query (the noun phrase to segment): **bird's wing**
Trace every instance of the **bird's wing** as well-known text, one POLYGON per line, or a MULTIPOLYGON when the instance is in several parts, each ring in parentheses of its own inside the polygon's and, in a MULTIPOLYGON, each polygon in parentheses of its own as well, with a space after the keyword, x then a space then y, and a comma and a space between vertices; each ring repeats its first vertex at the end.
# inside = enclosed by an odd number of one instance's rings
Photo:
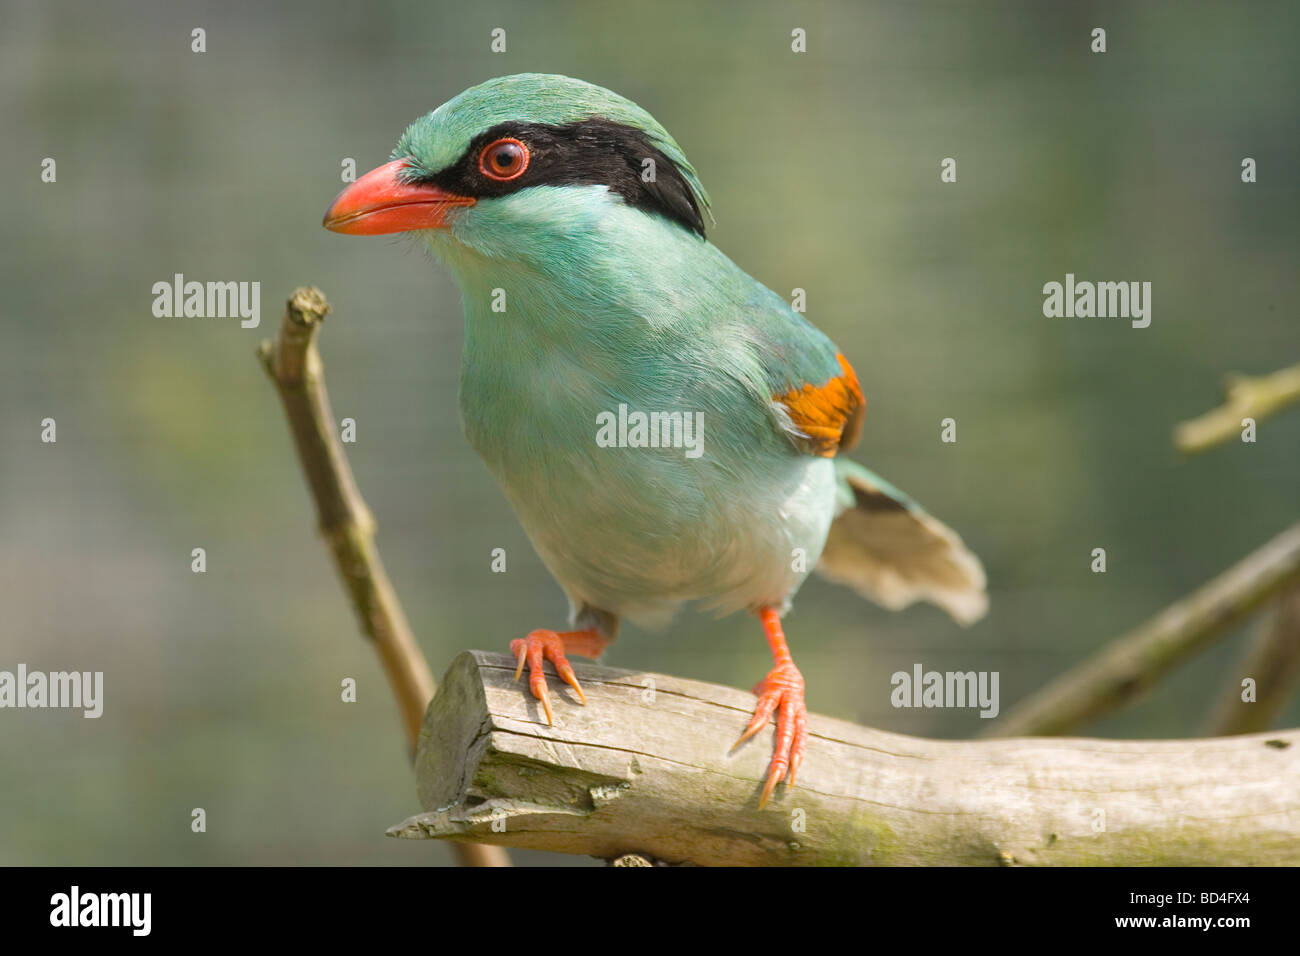
MULTIPOLYGON (((838 508, 816 570, 822 575, 849 586, 886 607, 896 610, 922 599, 943 607, 958 622, 968 625, 982 616, 987 608, 985 573, 977 557, 965 547, 958 535, 885 480, 843 456, 835 460, 838 508)), ((775 418, 800 453, 831 458, 857 441, 866 407, 856 376, 846 359, 827 338, 773 295, 755 319, 750 336, 762 364, 775 418)))
POLYGON ((840 450, 851 448, 859 436, 866 406, 854 369, 830 340, 772 293, 773 298, 754 311, 750 333, 765 375, 775 419, 797 450, 810 455, 833 458, 840 450))
POLYGON ((955 532, 923 510, 914 500, 877 475, 845 457, 834 462, 838 485, 838 513, 831 528, 816 570, 825 577, 848 586, 885 607, 897 610, 923 599, 944 608, 958 622, 967 626, 982 617, 988 608, 985 572, 980 562, 955 532))

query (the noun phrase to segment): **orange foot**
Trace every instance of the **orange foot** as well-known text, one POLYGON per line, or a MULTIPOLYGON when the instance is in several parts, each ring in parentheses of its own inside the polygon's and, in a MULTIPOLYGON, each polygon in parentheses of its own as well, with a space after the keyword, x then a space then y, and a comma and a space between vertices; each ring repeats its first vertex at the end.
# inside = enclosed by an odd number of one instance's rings
POLYGON ((533 696, 541 702, 549 724, 553 724, 553 715, 548 693, 543 660, 549 660, 553 663, 559 676, 574 689, 580 701, 585 705, 585 696, 566 655, 565 651, 589 658, 599 657, 609 642, 594 629, 566 632, 541 629, 531 632, 525 638, 512 641, 510 646, 518 661, 515 678, 519 679, 526 659, 529 667, 529 685, 533 696))
POLYGON ((760 615, 774 658, 775 668, 752 690, 759 698, 751 721, 733 749, 757 733, 766 726, 774 710, 777 714, 775 751, 758 805, 761 810, 778 784, 784 776, 788 786, 793 786, 798 768, 802 762, 807 748, 807 714, 804 695, 804 679, 791 658, 776 609, 763 608, 760 615))

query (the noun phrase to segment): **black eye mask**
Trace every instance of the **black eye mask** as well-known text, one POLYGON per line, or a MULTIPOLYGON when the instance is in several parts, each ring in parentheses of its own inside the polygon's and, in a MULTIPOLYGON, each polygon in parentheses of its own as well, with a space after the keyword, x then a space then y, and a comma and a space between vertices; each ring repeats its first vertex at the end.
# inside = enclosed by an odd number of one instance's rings
POLYGON ((605 185, 630 206, 662 216, 703 237, 705 233, 704 222, 690 186, 680 170, 637 129, 605 119, 595 118, 561 126, 507 121, 496 125, 477 136, 455 164, 433 175, 416 177, 414 181, 430 183, 458 195, 477 198, 493 198, 538 185, 605 185), (527 167, 520 176, 504 181, 485 176, 479 167, 483 148, 501 139, 518 139, 529 151, 527 167), (653 160, 654 180, 648 182, 642 177, 646 159, 653 160))

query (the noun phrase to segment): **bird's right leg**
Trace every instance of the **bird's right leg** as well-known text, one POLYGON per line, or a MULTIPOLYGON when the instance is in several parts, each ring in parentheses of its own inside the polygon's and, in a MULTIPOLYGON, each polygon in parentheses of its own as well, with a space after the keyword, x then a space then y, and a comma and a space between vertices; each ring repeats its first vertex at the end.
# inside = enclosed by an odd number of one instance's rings
POLYGON ((787 786, 793 787, 796 772, 805 757, 808 737, 804 679, 792 659, 783 631, 778 611, 772 607, 764 607, 759 613, 774 659, 774 668, 753 690, 759 699, 752 718, 744 733, 732 748, 751 738, 767 725, 775 711, 777 727, 774 754, 770 763, 768 776, 758 802, 758 809, 763 809, 781 778, 786 777, 787 786))
POLYGON ((598 658, 610 641, 597 630, 593 628, 585 630, 562 632, 542 629, 531 632, 524 638, 511 641, 511 651, 517 658, 516 681, 520 677, 526 660, 529 667, 529 686, 534 697, 540 700, 549 724, 553 724, 553 715, 548 693, 543 660, 550 660, 554 665, 558 675, 573 688, 582 704, 586 703, 582 689, 566 656, 566 652, 589 658, 598 658))

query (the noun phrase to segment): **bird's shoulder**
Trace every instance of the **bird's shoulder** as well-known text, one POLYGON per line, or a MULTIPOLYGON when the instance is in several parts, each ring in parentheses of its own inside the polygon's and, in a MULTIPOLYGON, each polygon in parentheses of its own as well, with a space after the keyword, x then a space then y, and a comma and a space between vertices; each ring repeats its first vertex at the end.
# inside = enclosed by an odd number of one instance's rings
POLYGON ((865 400, 854 368, 831 340, 773 292, 755 283, 759 290, 747 309, 744 321, 747 336, 763 370, 767 395, 776 421, 800 453, 832 458, 839 450, 849 448, 857 441, 865 412, 865 400))

